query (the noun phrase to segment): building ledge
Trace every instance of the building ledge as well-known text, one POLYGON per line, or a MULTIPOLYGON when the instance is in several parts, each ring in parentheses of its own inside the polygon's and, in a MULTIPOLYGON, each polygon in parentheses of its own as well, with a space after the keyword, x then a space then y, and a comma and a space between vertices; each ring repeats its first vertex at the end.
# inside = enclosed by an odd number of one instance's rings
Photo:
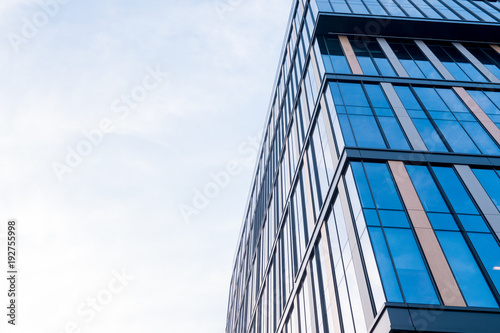
POLYGON ((479 41, 484 42, 497 43, 500 35, 500 23, 457 21, 453 21, 430 19, 420 19, 399 17, 377 16, 369 16, 353 14, 327 13, 319 12, 316 28, 316 34, 326 35, 330 33, 335 34, 379 36, 406 38, 437 39, 444 39, 461 41, 479 41))

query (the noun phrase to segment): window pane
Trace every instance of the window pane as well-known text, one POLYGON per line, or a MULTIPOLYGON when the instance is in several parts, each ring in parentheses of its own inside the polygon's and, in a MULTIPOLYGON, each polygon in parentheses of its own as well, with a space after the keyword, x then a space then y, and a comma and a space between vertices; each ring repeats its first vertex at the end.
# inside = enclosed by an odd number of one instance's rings
POLYGON ((410 226, 407 218, 404 212, 402 211, 383 210, 379 210, 380 218, 384 227, 398 227, 409 228, 410 226))
POLYGON ((439 302, 428 272, 421 255, 412 232, 408 229, 385 228, 385 231, 391 252, 407 303, 439 304, 439 302))
POLYGON ((361 147, 380 148, 386 148, 386 145, 383 139, 378 126, 373 116, 353 115, 349 115, 354 133, 356 139, 357 145, 361 147))
POLYGON ((444 212, 448 213, 449 211, 439 191, 426 166, 407 165, 406 167, 415 188, 426 211, 429 212, 444 212))
POLYGON ((434 229, 439 230, 452 230, 457 231, 459 230, 457 225, 451 214, 443 213, 427 213, 428 217, 431 224, 434 229))
POLYGON ((448 152, 448 150, 442 141, 440 137, 428 119, 412 119, 418 131, 425 143, 429 151, 448 152))
POLYGON ((455 211, 459 214, 478 214, 478 212, 470 197, 464 188, 453 169, 449 167, 434 167, 432 168, 451 203, 451 204, 455 211))
POLYGON ((370 227, 369 230, 370 235, 373 245, 375 255, 381 276, 387 299, 390 302, 403 302, 397 279, 394 270, 381 228, 370 227))
POLYGON ((483 263, 489 275, 496 287, 497 291, 500 291, 500 248, 497 242, 491 234, 486 234, 470 233, 469 236, 483 263))
POLYGON ((340 82, 339 85, 345 105, 362 106, 370 107, 369 105, 364 92, 360 84, 352 83, 344 83, 340 82))
POLYGON ((469 306, 488 307, 497 307, 497 304, 485 280, 462 235, 458 232, 438 231, 436 233, 438 238, 459 286, 466 301, 469 306))
POLYGON ((364 164, 366 172, 373 194, 377 208, 382 209, 392 209, 401 210, 402 208, 401 202, 386 164, 378 163, 366 163, 364 164))
POLYGON ((355 179, 358 190, 359 195, 361 199, 363 209, 364 208, 375 208, 372 198, 368 183, 366 179, 362 164, 359 162, 352 162, 351 165, 352 169, 355 179))
POLYGON ((492 200, 500 211, 500 179, 494 170, 475 169, 473 171, 492 200))
POLYGON ((390 148, 395 149, 410 149, 410 148, 397 120, 392 117, 379 117, 379 121, 390 146, 390 148))

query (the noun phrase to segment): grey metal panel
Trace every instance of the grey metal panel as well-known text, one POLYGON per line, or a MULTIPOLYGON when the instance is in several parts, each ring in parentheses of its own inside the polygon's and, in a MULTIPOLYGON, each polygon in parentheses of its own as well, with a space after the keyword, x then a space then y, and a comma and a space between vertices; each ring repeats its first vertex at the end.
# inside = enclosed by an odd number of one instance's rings
POLYGON ((466 186, 469 190, 476 202, 488 221, 495 232, 496 233, 500 233, 500 214, 496 206, 492 201, 482 186, 479 181, 475 176, 470 167, 466 165, 455 165, 455 168, 459 174, 466 186))
POLYGON ((496 312, 464 311, 443 310, 435 309, 427 309, 409 308, 411 318, 417 332, 435 332, 474 333, 498 333, 500 325, 500 313, 496 312))
POLYGON ((460 43, 454 41, 453 45, 472 63, 486 78, 492 82, 496 83, 500 83, 500 80, 491 72, 472 54, 460 43))
POLYGON ((421 50, 426 56, 429 60, 440 73, 446 80, 455 80, 455 79, 429 48, 423 41, 419 40, 415 40, 415 42, 421 50))
POLYGON ((408 114, 394 88, 391 83, 382 82, 381 86, 385 93, 399 121, 411 144, 414 150, 427 151, 427 148, 419 133, 411 119, 408 114))
POLYGON ((409 311, 407 308, 399 307, 386 307, 381 315, 377 319, 375 323, 369 331, 369 333, 375 333, 402 332, 413 332, 415 331, 409 311))
POLYGON ((397 57, 392 49, 384 38, 377 38, 377 40, 383 51, 390 62, 400 77, 409 77, 408 73, 406 71, 397 57))

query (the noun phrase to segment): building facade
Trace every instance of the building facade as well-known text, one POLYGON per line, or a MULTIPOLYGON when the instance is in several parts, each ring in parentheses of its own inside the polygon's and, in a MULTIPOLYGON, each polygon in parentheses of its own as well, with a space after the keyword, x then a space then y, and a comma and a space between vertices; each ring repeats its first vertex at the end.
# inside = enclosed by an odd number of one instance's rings
POLYGON ((230 289, 226 333, 349 333, 428 332, 471 333, 500 332, 500 3, 495 1, 465 0, 295 0, 292 9, 236 255, 230 289))

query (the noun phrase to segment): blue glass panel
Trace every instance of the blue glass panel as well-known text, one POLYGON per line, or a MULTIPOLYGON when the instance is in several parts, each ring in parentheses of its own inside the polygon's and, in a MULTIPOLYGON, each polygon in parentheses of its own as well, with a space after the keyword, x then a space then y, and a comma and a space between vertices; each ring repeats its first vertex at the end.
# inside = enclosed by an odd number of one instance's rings
POLYGON ((344 101, 345 105, 362 106, 370 107, 367 100, 364 92, 360 84, 352 83, 345 83, 341 82, 339 85, 344 101))
POLYGON ((390 108, 390 106, 380 86, 371 84, 366 84, 365 87, 367 93, 371 103, 374 108, 390 108))
POLYGON ((455 92, 450 89, 436 89, 439 95, 444 101, 450 110, 454 112, 460 112, 469 113, 469 111, 465 105, 463 103, 458 97, 455 92))
POLYGON ((421 70, 413 60, 404 59, 400 59, 401 63, 410 77, 413 78, 425 78, 425 77, 421 70))
POLYGON ((500 108, 500 92, 486 91, 485 92, 485 93, 491 101, 493 101, 497 107, 498 108, 500 108))
POLYGON ((476 120, 472 114, 468 113, 454 113, 455 118, 462 122, 463 121, 467 121, 476 122, 476 120))
POLYGON ((345 1, 341 0, 333 0, 335 1, 331 1, 331 2, 334 12, 343 13, 351 13, 351 12, 345 1))
POLYGON ((448 62, 443 62, 444 65, 453 76, 456 80, 463 81, 470 81, 470 79, 456 63, 448 62))
POLYGON ((490 232, 490 231, 484 220, 481 216, 477 215, 458 215, 459 218, 465 230, 469 232, 490 232))
POLYGON ((346 146, 350 146, 355 147, 356 145, 352 131, 349 122, 348 117, 345 115, 341 114, 337 117, 339 117, 339 121, 341 126, 342 132, 346 146))
POLYGON ((347 113, 350 114, 369 115, 373 115, 373 113, 370 107, 354 106, 346 106, 345 108, 347 113))
POLYGON ((439 14, 434 11, 427 3, 422 0, 413 0, 413 3, 419 8, 430 18, 438 18, 438 19, 442 18, 439 14))
POLYGON ((322 57, 323 63, 325 67, 325 71, 328 73, 334 73, 334 70, 330 60, 330 57, 328 55, 322 54, 322 57))
POLYGON ((432 111, 450 111, 446 105, 435 90, 436 89, 430 88, 416 87, 415 90, 416 94, 417 94, 427 110, 432 111))
POLYGON ((403 104, 406 109, 421 110, 421 107, 414 95, 411 91, 409 87, 401 86, 396 86, 394 87, 401 100, 403 104))
POLYGON ((469 236, 485 267, 497 290, 500 291, 500 248, 497 242, 491 234, 484 234, 470 233, 469 236))
POLYGON ((338 114, 344 114, 348 112, 346 112, 346 108, 345 106, 337 105, 336 104, 335 109, 338 114))
POLYGON ((477 104, 482 108, 485 113, 490 114, 500 114, 500 111, 492 101, 486 96, 484 92, 475 90, 468 90, 467 92, 471 95, 477 104))
POLYGON ((351 115, 350 114, 349 119, 350 119, 358 147, 382 148, 386 148, 386 145, 383 139, 378 126, 373 116, 351 115))
POLYGON ((434 229, 439 230, 453 230, 457 231, 459 230, 457 225, 451 214, 437 213, 427 213, 428 217, 431 224, 434 229))
POLYGON ((446 256, 459 286, 466 301, 469 306, 486 307, 496 307, 498 306, 470 250, 462 236, 459 232, 437 231, 436 234, 443 250, 446 256))
POLYGON ((362 164, 359 162, 352 162, 351 165, 360 198, 361 198, 362 208, 375 208, 368 183, 364 172, 362 164))
POLYGON ((331 82, 329 85, 334 101, 335 105, 344 105, 337 82, 331 82))
POLYGON ((452 112, 446 111, 430 111, 429 113, 432 119, 437 120, 451 120, 455 121, 456 119, 452 112))
POLYGON ((390 63, 387 59, 383 58, 375 58, 374 60, 380 71, 382 75, 391 76, 397 76, 390 63))
POLYGON ((425 210, 428 212, 443 212, 450 213, 439 191, 426 166, 406 165, 408 172, 425 210))
POLYGON ((350 0, 349 3, 353 12, 353 13, 362 14, 369 14, 369 13, 362 1, 358 0, 350 0))
POLYGON ((487 82, 486 78, 471 64, 469 63, 458 63, 461 69, 470 77, 472 81, 479 82, 487 82))
POLYGON ((409 228, 410 226, 407 218, 405 213, 403 211, 383 210, 379 210, 379 212, 380 218, 384 227, 400 227, 409 228))
POLYGON ((491 64, 484 64, 486 68, 492 72, 497 78, 500 78, 500 68, 498 66, 491 64))
POLYGON ((375 15, 387 15, 387 13, 381 5, 375 0, 364 0, 364 2, 371 12, 375 15))
POLYGON ((428 118, 424 111, 420 110, 407 110, 411 118, 428 119, 428 118))
POLYGON ((379 121, 389 144, 391 149, 410 149, 410 148, 404 135, 396 119, 392 117, 379 117, 379 121))
POLYGON ((436 120, 435 122, 438 127, 444 136, 454 152, 477 154, 480 153, 479 151, 470 138, 464 130, 457 121, 436 120))
POLYGON ((485 131, 479 123, 475 122, 462 122, 463 126, 467 132, 473 139, 476 144, 484 154, 489 154, 493 155, 496 154, 500 154, 500 150, 497 145, 485 131))
POLYGON ((447 152, 448 150, 444 144, 436 131, 428 119, 412 119, 418 131, 425 143, 429 151, 438 151, 447 152))
POLYGON ((393 181, 386 164, 378 163, 366 163, 364 164, 369 183, 370 183, 373 195, 377 208, 382 209, 403 209, 402 205, 393 181))
POLYGON ((423 260, 412 231, 410 229, 388 228, 384 228, 388 243, 401 284, 405 298, 407 303, 439 304, 439 302, 428 272, 423 260))
POLYGON ((379 269, 386 296, 388 302, 403 302, 401 293, 388 250, 381 228, 369 227, 369 233, 371 238, 376 259, 379 269))
POLYGON ((379 74, 371 58, 367 57, 360 57, 358 56, 357 58, 360 65, 364 74, 367 75, 379 75, 379 74))
POLYGON ((333 65, 336 74, 337 73, 346 74, 350 74, 352 73, 345 56, 336 55, 332 55, 331 54, 330 59, 333 65))
POLYGON ((479 214, 475 206, 455 172, 452 168, 448 167, 432 167, 433 170, 437 178, 449 200, 456 213, 461 214, 479 214))
POLYGON ((393 114, 392 109, 388 108, 374 108, 375 114, 378 116, 383 116, 394 117, 394 112, 393 114))
POLYGON ((500 179, 496 173, 492 170, 477 169, 473 169, 474 173, 479 180, 486 191, 499 210, 500 210, 500 179))
POLYGON ((424 74, 426 78, 431 79, 442 79, 442 77, 436 70, 430 62, 425 60, 415 60, 415 63, 424 74))
POLYGON ((366 224, 369 226, 380 226, 380 221, 377 214, 376 210, 372 209, 364 209, 365 218, 366 220, 366 224))

